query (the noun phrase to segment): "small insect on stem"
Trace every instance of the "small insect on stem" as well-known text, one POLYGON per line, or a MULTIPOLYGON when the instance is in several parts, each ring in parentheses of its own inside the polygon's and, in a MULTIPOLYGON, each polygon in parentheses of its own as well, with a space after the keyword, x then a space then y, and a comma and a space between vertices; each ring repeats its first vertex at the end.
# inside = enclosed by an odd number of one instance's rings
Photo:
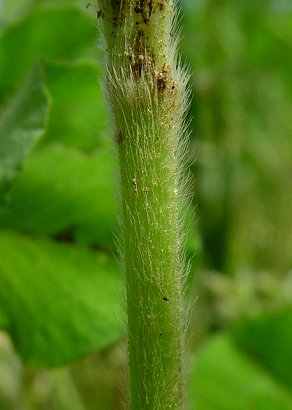
POLYGON ((136 193, 138 192, 137 187, 137 183, 136 178, 133 178, 132 181, 133 186, 135 194, 136 193))

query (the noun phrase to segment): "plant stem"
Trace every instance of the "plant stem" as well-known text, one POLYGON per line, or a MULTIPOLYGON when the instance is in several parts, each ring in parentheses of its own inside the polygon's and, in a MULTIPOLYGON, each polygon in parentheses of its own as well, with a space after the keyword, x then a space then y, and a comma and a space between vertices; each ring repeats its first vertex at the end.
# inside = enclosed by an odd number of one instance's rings
POLYGON ((177 62, 176 51, 176 39, 172 31, 175 17, 174 0, 108 0, 100 0, 98 14, 102 19, 107 51, 107 92, 116 130, 115 138, 118 149, 121 188, 123 257, 126 281, 130 371, 131 383, 131 409, 138 410, 184 409, 183 348, 183 302, 182 281, 183 265, 181 259, 181 198, 183 180, 181 174, 182 154, 183 118, 186 106, 186 77, 177 62))

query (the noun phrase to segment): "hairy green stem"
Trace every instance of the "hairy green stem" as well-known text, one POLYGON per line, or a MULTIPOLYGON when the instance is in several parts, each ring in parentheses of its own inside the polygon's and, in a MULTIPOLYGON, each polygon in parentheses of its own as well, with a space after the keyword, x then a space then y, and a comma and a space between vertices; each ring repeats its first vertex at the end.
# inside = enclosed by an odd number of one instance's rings
POLYGON ((182 137, 184 133, 183 118, 186 106, 186 76, 176 60, 176 39, 174 35, 175 4, 174 0, 98 0, 98 15, 103 21, 103 28, 107 52, 107 93, 116 131, 115 138, 118 149, 121 188, 123 257, 126 281, 131 389, 131 409, 138 410, 184 409, 183 347, 183 265, 181 259, 181 211, 183 178, 181 174, 182 152, 182 137))

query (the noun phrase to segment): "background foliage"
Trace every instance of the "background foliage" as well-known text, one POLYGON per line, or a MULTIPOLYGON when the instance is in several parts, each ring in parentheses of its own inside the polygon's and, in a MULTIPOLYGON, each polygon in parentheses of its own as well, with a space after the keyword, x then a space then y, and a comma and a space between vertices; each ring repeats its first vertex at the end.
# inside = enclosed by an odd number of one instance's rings
MULTIPOLYGON (((102 77, 102 54, 95 23, 96 11, 94 2, 49 0, 1 0, 0 6, 0 318, 0 408, 19 410, 48 409, 53 410, 122 409, 126 369, 121 280, 115 256, 115 242, 117 203, 114 191, 115 168, 111 132, 99 84, 102 77)), ((194 218, 190 218, 187 256, 192 262, 189 296, 194 305, 190 324, 191 346, 189 382, 193 408, 200 410, 284 410, 292 408, 291 370, 292 366, 292 176, 292 52, 292 8, 289 0, 263 0, 239 2, 235 0, 183 0, 182 5, 182 54, 190 66, 193 95, 190 112, 192 118, 189 155, 194 191, 192 205, 194 218)))

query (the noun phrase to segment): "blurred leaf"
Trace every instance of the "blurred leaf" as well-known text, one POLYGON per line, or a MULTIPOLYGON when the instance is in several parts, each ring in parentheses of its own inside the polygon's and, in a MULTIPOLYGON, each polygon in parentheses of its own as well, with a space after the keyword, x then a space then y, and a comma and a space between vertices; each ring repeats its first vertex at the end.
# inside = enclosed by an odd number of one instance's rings
POLYGON ((0 329, 3 329, 8 327, 8 320, 6 314, 5 316, 5 312, 0 309, 0 329))
POLYGON ((96 40, 96 31, 89 18, 86 14, 81 12, 77 7, 56 4, 52 5, 47 4, 39 6, 21 20, 7 27, 0 37, 0 90, 5 95, 9 95, 30 68, 36 59, 42 58, 55 59, 68 61, 81 56, 82 52, 86 55, 85 49, 92 48, 93 51, 96 40))
POLYGON ((18 174, 26 158, 36 141, 40 138, 44 131, 49 102, 40 69, 35 69, 26 81, 23 86, 14 97, 8 106, 3 109, 0 119, 0 199, 3 194, 8 188, 13 180, 18 174))
POLYGON ((33 153, 28 162, 23 172, 11 191, 10 203, 0 215, 0 227, 19 230, 27 233, 58 236, 57 239, 70 242, 76 240, 88 244, 105 247, 113 244, 112 228, 116 225, 116 210, 117 206, 111 182, 112 178, 113 160, 109 150, 99 150, 91 155, 86 155, 76 150, 56 145, 52 145, 33 153))
POLYGON ((0 3, 0 23, 4 28, 6 24, 9 24, 9 21, 12 21, 16 19, 23 14, 28 7, 32 4, 33 0, 1 0, 0 3))
POLYGON ((20 18, 26 13, 34 7, 38 5, 52 5, 57 4, 62 6, 70 6, 74 3, 82 9, 86 9, 87 0, 0 0, 0 9, 1 13, 0 17, 3 23, 6 24, 10 22, 20 18))
POLYGON ((25 361, 35 364, 49 366, 60 365, 102 348, 114 342, 122 335, 121 316, 118 293, 120 282, 116 265, 108 255, 91 252, 82 247, 55 243, 44 239, 30 239, 24 236, 4 231, 0 233, 0 279, 1 283, 0 294, 0 307, 8 318, 8 331, 11 335, 17 349, 25 361))
POLYGON ((75 146, 79 148, 89 150, 99 145, 106 129, 107 121, 107 115, 101 90, 98 83, 98 75, 101 72, 95 64, 85 62, 77 64, 46 64, 47 84, 53 100, 50 120, 47 133, 42 141, 44 142, 58 141, 70 146, 75 146))
POLYGON ((273 373, 274 377, 277 377, 281 382, 286 384, 290 388, 292 388, 292 380, 291 376, 292 362, 292 308, 281 311, 265 314, 255 319, 246 321, 235 328, 232 334, 236 342, 241 348, 245 349, 264 367, 273 373))
POLYGON ((292 408, 292 395, 281 386, 274 378, 275 375, 258 366, 246 355, 235 347, 229 337, 221 335, 214 338, 203 347, 195 361, 194 369, 191 376, 191 397, 194 402, 193 408, 197 410, 285 410, 292 408))

